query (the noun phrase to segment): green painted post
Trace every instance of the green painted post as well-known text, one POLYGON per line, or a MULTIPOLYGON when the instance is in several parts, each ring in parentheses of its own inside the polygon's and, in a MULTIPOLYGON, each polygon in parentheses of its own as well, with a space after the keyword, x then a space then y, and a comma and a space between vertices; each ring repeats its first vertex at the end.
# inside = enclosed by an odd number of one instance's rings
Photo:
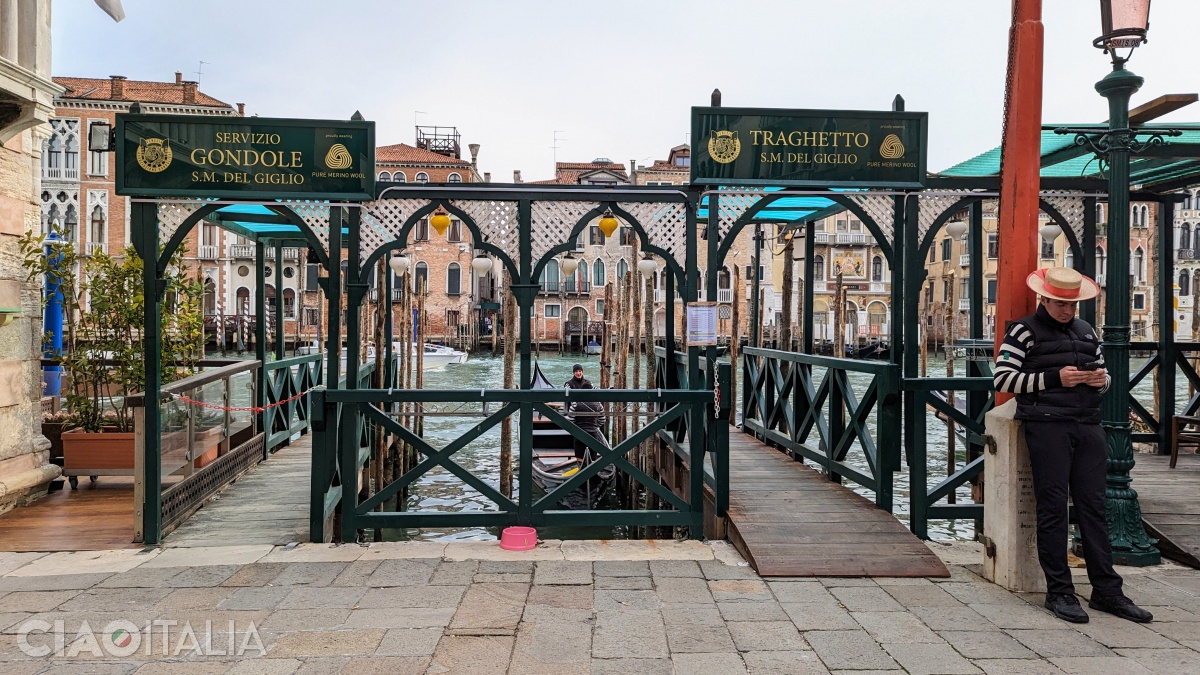
POLYGON ((157 204, 135 201, 132 206, 131 220, 135 242, 140 242, 139 253, 143 261, 143 349, 145 373, 144 458, 144 502, 140 505, 143 530, 143 543, 152 545, 160 543, 161 534, 161 322, 159 307, 165 286, 159 275, 157 204))
POLYGON ((1159 410, 1155 411, 1159 419, 1158 440, 1158 454, 1169 452, 1173 440, 1173 417, 1176 406, 1175 394, 1176 364, 1175 330, 1176 316, 1174 286, 1174 246, 1173 227, 1174 201, 1163 197, 1158 203, 1158 242, 1159 272, 1157 297, 1159 322, 1158 341, 1159 366, 1157 370, 1160 403, 1159 410))
MULTIPOLYGON (((255 333, 255 353, 260 365, 255 374, 255 405, 260 407, 266 404, 267 371, 265 293, 265 243, 260 240, 255 242, 256 262, 255 333)), ((268 412, 264 411, 257 414, 257 423, 260 432, 269 436, 270 432, 269 417, 268 412)), ((262 450, 263 460, 269 459, 269 449, 265 441, 262 450)))
POLYGON ((760 306, 760 289, 761 285, 759 271, 761 264, 761 252, 763 241, 760 224, 756 223, 753 237, 754 247, 752 261, 753 269, 751 275, 752 282, 751 315, 750 313, 751 323, 750 347, 761 347, 761 333, 763 321, 761 314, 763 310, 760 306))
MULTIPOLYGON (((346 308, 347 339, 346 376, 346 390, 360 389, 359 365, 361 344, 360 306, 367 286, 363 283, 359 263, 360 245, 359 209, 352 206, 349 210, 349 242, 347 259, 346 308)), ((344 404, 341 419, 339 455, 342 467, 342 499, 341 538, 343 542, 352 542, 358 539, 355 513, 358 501, 360 469, 358 461, 359 447, 359 412, 356 405, 344 404)))
MULTIPOLYGON (((519 238, 518 285, 510 285, 510 291, 517 294, 519 317, 520 380, 517 387, 524 389, 530 387, 532 371, 531 357, 532 313, 538 286, 532 275, 533 264, 532 253, 532 205, 530 200, 525 199, 518 202, 518 226, 519 238)), ((518 489, 519 493, 518 523, 529 524, 532 519, 533 488, 532 477, 532 435, 533 407, 531 402, 524 401, 520 402, 518 489)))
MULTIPOLYGON (((1084 197, 1083 202, 1083 237, 1080 243, 1082 251, 1082 260, 1076 260, 1074 267, 1083 274, 1096 280, 1096 241, 1098 232, 1096 206, 1098 200, 1094 197, 1084 197)), ((1095 326, 1096 308, 1098 300, 1090 300, 1079 304, 1079 317, 1095 326)))
MULTIPOLYGON (((1106 498, 1114 563, 1130 565, 1151 565, 1160 562, 1160 554, 1144 530, 1137 493, 1131 486, 1130 472, 1135 464, 1130 436, 1129 407, 1129 362, 1130 282, 1125 270, 1129 269, 1129 246, 1122 244, 1109 247, 1109 269, 1115 271, 1107 281, 1105 324, 1103 328, 1105 358, 1112 383, 1102 404, 1103 426, 1107 432, 1108 464, 1106 498)), ((1143 85, 1143 79, 1124 68, 1123 62, 1117 61, 1109 74, 1094 86, 1109 103, 1108 189, 1109 193, 1109 242, 1125 242, 1129 240, 1130 201, 1129 196, 1129 155, 1131 142, 1135 139, 1129 131, 1129 99, 1143 85)))
MULTIPOLYGON (((897 249, 896 256, 904 262, 896 267, 904 269, 903 280, 899 282, 893 277, 893 293, 900 282, 906 284, 898 298, 894 296, 894 320, 902 338, 892 343, 893 352, 902 351, 902 383, 907 379, 914 379, 918 377, 920 342, 923 337, 918 329, 918 322, 921 318, 918 302, 926 274, 921 253, 918 229, 919 203, 917 197, 906 200, 897 199, 895 217, 895 242, 897 249)), ((904 452, 911 469, 915 471, 915 462, 924 460, 924 445, 917 442, 914 427, 919 426, 923 438, 926 413, 915 392, 906 388, 903 395, 904 435, 904 452)), ((911 499, 916 499, 915 491, 910 489, 911 499)))
MULTIPOLYGON (((344 217, 342 207, 331 207, 329 214, 329 253, 327 261, 327 274, 323 286, 327 307, 326 341, 324 347, 326 351, 326 389, 341 389, 340 378, 341 269, 340 264, 342 253, 341 234, 344 217)), ((325 429, 314 442, 312 478, 315 487, 312 494, 310 535, 313 541, 324 541, 333 534, 325 532, 325 500, 338 467, 339 427, 338 404, 326 400, 323 396, 319 398, 324 402, 322 413, 325 429)))
POLYGON ((814 300, 815 250, 815 227, 813 221, 805 222, 805 255, 803 279, 804 285, 803 352, 812 355, 814 343, 813 335, 814 325, 814 315, 813 304, 814 300))
POLYGON ((283 360, 285 356, 284 301, 283 286, 284 282, 283 271, 283 245, 281 240, 275 243, 275 308, 275 360, 283 360))

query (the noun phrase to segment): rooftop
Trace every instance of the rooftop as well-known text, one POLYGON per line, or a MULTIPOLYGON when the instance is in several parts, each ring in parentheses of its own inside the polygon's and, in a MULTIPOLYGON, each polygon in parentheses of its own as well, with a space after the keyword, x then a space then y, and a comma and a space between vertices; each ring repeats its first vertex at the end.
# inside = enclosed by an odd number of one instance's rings
POLYGON ((130 80, 120 77, 100 78, 54 77, 53 81, 67 89, 59 98, 104 101, 114 101, 190 105, 210 107, 233 108, 233 106, 199 91, 197 83, 183 81, 178 75, 175 82, 163 82, 130 80), (194 101, 184 101, 190 88, 194 93, 194 101))
POLYGON ((464 167, 470 166, 470 161, 458 159, 435 152, 401 143, 392 145, 376 147, 376 164, 400 164, 429 166, 434 165, 464 167))

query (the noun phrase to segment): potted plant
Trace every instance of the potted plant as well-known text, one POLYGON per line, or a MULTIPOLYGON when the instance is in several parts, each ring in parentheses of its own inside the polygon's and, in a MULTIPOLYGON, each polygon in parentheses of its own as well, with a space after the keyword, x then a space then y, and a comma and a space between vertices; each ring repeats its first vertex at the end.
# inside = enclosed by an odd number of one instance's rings
MULTIPOLYGON (((21 239, 23 256, 30 278, 47 278, 57 282, 62 293, 64 323, 61 362, 63 369, 63 392, 69 417, 66 424, 75 428, 62 432, 64 469, 77 471, 89 469, 133 469, 133 409, 126 398, 145 389, 145 370, 142 347, 143 322, 142 261, 132 248, 126 248, 118 258, 99 251, 86 258, 78 256, 68 236, 65 241, 50 240, 53 255, 45 256, 46 237, 29 234, 21 239)), ((202 351, 203 318, 201 313, 202 281, 189 278, 182 247, 173 257, 167 274, 161 337, 162 380, 165 384, 193 372, 202 351)))

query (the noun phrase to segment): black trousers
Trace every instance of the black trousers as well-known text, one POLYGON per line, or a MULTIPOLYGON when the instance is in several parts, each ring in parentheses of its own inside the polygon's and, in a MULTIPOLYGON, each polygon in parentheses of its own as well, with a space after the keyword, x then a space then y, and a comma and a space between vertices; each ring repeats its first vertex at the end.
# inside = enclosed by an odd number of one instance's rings
POLYGON ((1100 425, 1072 422, 1024 421, 1023 426, 1031 462, 1037 508, 1037 539, 1039 562, 1045 574, 1048 594, 1074 594, 1074 588, 1067 558, 1068 516, 1068 494, 1073 502, 1082 540, 1088 576, 1095 593, 1108 596, 1122 594, 1122 580, 1113 567, 1105 504, 1106 445, 1105 434, 1100 425))

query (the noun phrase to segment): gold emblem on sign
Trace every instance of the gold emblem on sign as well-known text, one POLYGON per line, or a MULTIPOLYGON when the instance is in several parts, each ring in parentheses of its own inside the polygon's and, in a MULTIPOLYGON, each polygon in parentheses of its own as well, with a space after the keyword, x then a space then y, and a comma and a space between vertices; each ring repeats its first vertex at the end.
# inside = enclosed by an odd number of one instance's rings
POLYGON ((172 152, 168 139, 141 139, 136 154, 138 164, 146 171, 152 173, 158 173, 168 168, 173 158, 172 152))
POLYGON ((888 134, 880 147, 880 155, 886 159, 898 159, 903 157, 905 153, 905 148, 898 136, 894 134, 888 134))
POLYGON ((343 144, 335 143, 329 150, 324 159, 325 164, 329 169, 340 170, 350 168, 353 162, 353 158, 347 148, 343 144))
POLYGON ((726 164, 734 161, 740 153, 740 142, 736 131, 717 131, 713 130, 708 143, 708 150, 712 159, 720 164, 726 164))

